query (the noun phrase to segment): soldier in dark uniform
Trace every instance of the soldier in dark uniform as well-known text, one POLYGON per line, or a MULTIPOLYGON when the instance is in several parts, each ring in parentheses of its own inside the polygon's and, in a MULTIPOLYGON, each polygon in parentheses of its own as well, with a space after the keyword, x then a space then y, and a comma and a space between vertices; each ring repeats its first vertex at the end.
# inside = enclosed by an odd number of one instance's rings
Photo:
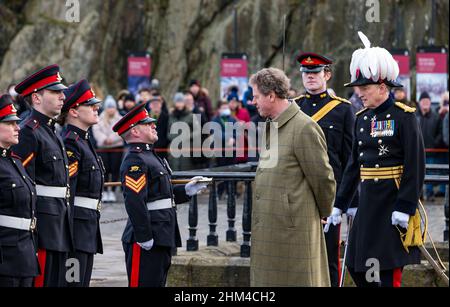
MULTIPOLYGON (((351 68, 352 80, 345 86, 353 87, 365 106, 357 115, 354 131, 354 138, 350 162, 345 170, 342 182, 336 198, 335 207, 343 211, 347 208, 359 184, 361 185, 358 210, 349 237, 348 255, 346 262, 350 273, 357 286, 375 286, 400 287, 403 267, 409 264, 421 263, 418 247, 405 247, 401 237, 410 223, 410 217, 416 216, 418 203, 424 179, 425 162, 423 140, 414 115, 415 109, 393 100, 389 88, 402 86, 395 82, 399 72, 397 63, 386 49, 380 48, 370 48, 370 43, 363 33, 359 34, 366 48, 355 51, 352 58, 351 68), (372 272, 379 268, 379 280, 372 272)), ((334 222, 339 222, 339 216, 335 215, 331 217, 334 222)))
POLYGON ((36 192, 33 181, 29 177, 22 165, 20 159, 10 151, 10 147, 19 142, 19 127, 17 123, 20 119, 17 115, 12 99, 9 95, 2 95, 0 99, 0 287, 31 287, 33 283, 33 278, 39 274, 39 267, 36 255, 36 247, 34 233, 36 222, 35 214, 36 192))
MULTIPOLYGON (((329 58, 313 53, 303 53, 296 59, 300 64, 300 70, 302 74, 303 84, 307 93, 294 99, 304 113, 308 115, 319 124, 325 135, 327 142, 329 160, 334 172, 334 176, 337 184, 337 190, 341 182, 344 169, 350 157, 353 134, 353 129, 355 118, 352 111, 350 102, 327 92, 327 83, 331 78, 331 68, 332 62, 329 58)), ((340 264, 340 225, 334 225, 329 223, 324 227, 329 267, 331 285, 335 287, 339 286, 340 275, 341 271, 340 264)), ((356 213, 357 201, 356 196, 346 214, 352 216, 356 213)))
POLYGON ((103 252, 99 221, 101 201, 104 179, 104 170, 103 165, 93 146, 89 136, 88 129, 93 125, 98 123, 98 111, 101 100, 97 99, 87 80, 82 80, 64 91, 66 98, 58 121, 61 125, 65 124, 62 135, 69 161, 70 191, 70 202, 73 213, 73 226, 74 252, 69 253, 69 258, 73 258, 79 261, 80 268, 79 281, 69 282, 67 286, 84 287, 89 287, 93 266, 94 254, 103 252))
POLYGON ((182 245, 176 215, 175 204, 187 202, 190 196, 195 195, 207 186, 203 183, 197 182, 201 177, 194 177, 187 185, 171 186, 171 170, 166 160, 161 159, 154 151, 153 145, 158 139, 155 124, 156 120, 149 117, 144 103, 135 107, 118 122, 113 128, 128 144, 128 150, 122 163, 120 173, 126 209, 129 217, 122 239, 125 254, 128 277, 130 287, 165 287, 167 275, 171 262, 171 250, 182 245))
POLYGON ((71 229, 71 217, 69 205, 69 172, 67 156, 63 142, 55 132, 55 119, 60 113, 65 97, 63 91, 67 87, 62 84, 58 65, 51 65, 31 75, 15 87, 16 92, 23 96, 33 108, 29 116, 21 122, 19 144, 14 146, 13 150, 20 158, 26 170, 36 185, 37 199, 36 210, 38 234, 38 255, 41 273, 35 280, 35 287, 49 286, 54 287, 65 286, 66 261, 68 252, 73 248, 71 229))

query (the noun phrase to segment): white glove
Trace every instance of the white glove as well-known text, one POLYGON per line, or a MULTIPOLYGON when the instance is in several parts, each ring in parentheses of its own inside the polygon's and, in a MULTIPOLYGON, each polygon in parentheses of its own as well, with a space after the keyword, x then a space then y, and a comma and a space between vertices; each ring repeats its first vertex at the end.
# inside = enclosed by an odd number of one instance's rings
POLYGON ((353 221, 356 215, 357 211, 357 209, 359 208, 349 208, 348 210, 347 208, 346 215, 352 217, 353 221))
POLYGON ((392 214, 391 221, 392 221, 392 225, 398 225, 403 228, 407 229, 408 227, 408 226, 410 215, 407 214, 402 212, 396 211, 395 210, 392 214))
POLYGON ((149 251, 150 250, 152 249, 154 243, 154 239, 152 239, 149 241, 141 243, 137 242, 138 245, 145 250, 149 251))
POLYGON ((201 176, 196 176, 191 179, 190 182, 185 185, 185 189, 186 193, 188 196, 192 196, 197 194, 201 191, 207 188, 207 183, 198 183, 199 179, 200 180, 204 178, 201 176))
POLYGON ((341 223, 342 219, 341 214, 342 216, 342 210, 338 208, 334 207, 331 214, 332 215, 327 218, 327 222, 324 228, 324 232, 327 233, 329 229, 331 223, 335 226, 341 223))

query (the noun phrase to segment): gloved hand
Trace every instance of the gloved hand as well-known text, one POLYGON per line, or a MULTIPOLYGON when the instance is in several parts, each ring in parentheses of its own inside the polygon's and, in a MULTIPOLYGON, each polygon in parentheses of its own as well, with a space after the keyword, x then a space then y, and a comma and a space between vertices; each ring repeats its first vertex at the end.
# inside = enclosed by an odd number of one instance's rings
POLYGON ((356 217, 357 209, 359 208, 349 208, 348 210, 347 208, 346 214, 347 216, 351 216, 354 221, 355 215, 356 217))
POLYGON ((338 208, 334 207, 331 214, 332 215, 327 218, 327 222, 324 228, 324 232, 327 233, 329 229, 331 223, 335 226, 341 223, 342 219, 341 214, 342 216, 342 210, 338 208))
POLYGON ((207 188, 207 183, 198 183, 199 179, 200 180, 204 178, 201 176, 196 176, 191 179, 190 182, 185 185, 185 189, 186 193, 188 196, 192 196, 197 194, 201 191, 207 188))
POLYGON ((137 242, 138 245, 145 250, 149 251, 150 250, 152 249, 154 243, 154 239, 152 239, 149 241, 141 243, 137 242))
POLYGON ((408 227, 408 226, 410 215, 407 214, 402 212, 396 211, 395 210, 392 214, 391 221, 392 221, 392 225, 398 225, 403 228, 407 229, 408 227))

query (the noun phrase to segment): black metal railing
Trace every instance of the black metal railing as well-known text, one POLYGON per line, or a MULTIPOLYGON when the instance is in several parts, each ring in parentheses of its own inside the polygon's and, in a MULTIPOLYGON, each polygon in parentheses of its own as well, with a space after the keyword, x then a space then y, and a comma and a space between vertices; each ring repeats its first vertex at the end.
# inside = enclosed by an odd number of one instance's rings
MULTIPOLYGON (((251 163, 241 164, 227 167, 215 168, 207 170, 186 171, 174 172, 172 179, 185 178, 190 178, 196 176, 203 176, 213 178, 213 182, 209 187, 208 215, 209 225, 209 232, 206 239, 208 246, 219 246, 219 237, 217 233, 218 206, 217 187, 217 183, 224 182, 227 186, 227 211, 228 227, 225 236, 227 242, 237 242, 236 217, 236 182, 244 182, 245 188, 243 196, 242 229, 242 236, 243 240, 241 244, 240 257, 250 257, 251 220, 252 204, 252 182, 255 178, 255 171, 257 164, 253 162, 251 163)), ((445 220, 444 241, 448 241, 448 187, 449 177, 448 172, 449 168, 448 165, 427 165, 427 173, 425 177, 425 183, 436 184, 446 184, 445 213, 445 220), (428 172, 438 172, 438 174, 428 174, 428 172)), ((189 236, 187 240, 187 251, 197 251, 199 248, 199 242, 197 237, 198 223, 198 200, 196 195, 191 200, 189 206, 189 236)))

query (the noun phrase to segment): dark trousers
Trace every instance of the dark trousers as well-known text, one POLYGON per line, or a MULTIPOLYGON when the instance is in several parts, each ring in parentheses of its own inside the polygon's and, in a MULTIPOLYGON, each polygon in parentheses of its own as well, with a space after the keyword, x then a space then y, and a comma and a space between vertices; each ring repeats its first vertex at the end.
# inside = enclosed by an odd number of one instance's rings
POLYGON ((143 250, 138 244, 128 244, 124 243, 123 246, 125 253, 127 273, 128 275, 129 287, 165 287, 168 273, 171 263, 171 247, 154 246, 150 251, 143 250))
POLYGON ((68 287, 89 287, 92 273, 94 257, 94 254, 82 252, 80 251, 75 251, 77 252, 73 252, 69 253, 69 258, 74 258, 78 260, 80 272, 79 273, 79 282, 70 282, 68 283, 68 287))
POLYGON ((38 257, 41 274, 34 279, 34 287, 67 287, 66 276, 66 261, 68 256, 68 252, 59 252, 47 250, 39 249, 38 252, 38 257))
POLYGON ((340 271, 341 267, 340 262, 340 224, 336 226, 331 224, 327 233, 325 233, 325 238, 327 251, 329 270, 331 285, 333 287, 339 287, 340 271))
POLYGON ((384 270, 380 271, 380 277, 379 275, 380 282, 371 282, 369 283, 366 279, 366 272, 355 272, 352 268, 348 267, 348 271, 350 274, 357 287, 400 287, 401 285, 403 267, 390 270, 384 270))
MULTIPOLYGON (((100 152, 99 154, 103 161, 103 162, 105 169, 105 178, 108 182, 109 178, 109 175, 111 175, 111 181, 115 182, 119 181, 120 171, 120 166, 122 161, 122 157, 123 153, 118 150, 122 149, 123 148, 114 148, 109 152, 100 152)), ((106 151, 109 149, 103 149, 106 151)))
POLYGON ((32 287, 33 285, 33 277, 19 277, 1 276, 0 274, 0 288, 7 287, 32 287))

